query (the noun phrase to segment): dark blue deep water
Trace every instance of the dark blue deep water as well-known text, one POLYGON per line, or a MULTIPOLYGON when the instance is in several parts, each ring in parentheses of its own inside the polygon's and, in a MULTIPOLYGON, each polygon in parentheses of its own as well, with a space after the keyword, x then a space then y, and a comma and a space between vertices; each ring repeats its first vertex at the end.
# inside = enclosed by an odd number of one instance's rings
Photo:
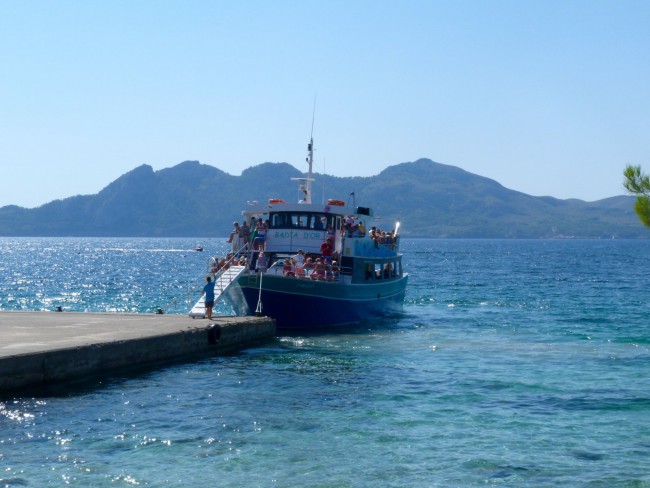
MULTIPOLYGON (((0 486, 40 486, 407 487, 650 487, 650 241, 520 240, 404 240, 402 246, 410 281, 403 315, 336 334, 282 335, 269 344, 229 356, 205 359, 129 376, 113 377, 51 396, 21 397, 0 401, 0 486)), ((198 297, 208 256, 226 252, 224 240, 204 241, 207 253, 189 253, 197 239, 0 239, 0 310, 63 310, 150 313, 159 307, 182 315, 198 297)))

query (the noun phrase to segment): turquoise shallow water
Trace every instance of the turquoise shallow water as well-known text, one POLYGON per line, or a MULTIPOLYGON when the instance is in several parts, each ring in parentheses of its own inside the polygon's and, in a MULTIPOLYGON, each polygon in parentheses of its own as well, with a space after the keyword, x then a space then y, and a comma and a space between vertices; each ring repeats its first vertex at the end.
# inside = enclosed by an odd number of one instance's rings
MULTIPOLYGON (((206 359, 136 375, 112 378, 47 397, 19 397, 0 402, 0 486, 215 486, 421 487, 523 486, 650 487, 650 309, 648 291, 650 241, 596 241, 404 240, 405 266, 411 276, 403 315, 341 334, 282 335, 273 343, 230 356, 206 359)), ((61 306, 67 310, 153 312, 159 306, 180 314, 197 298, 207 254, 186 252, 198 241, 177 239, 0 239, 0 308, 39 310, 61 306)), ((209 253, 223 253, 225 243, 204 242, 209 253)))

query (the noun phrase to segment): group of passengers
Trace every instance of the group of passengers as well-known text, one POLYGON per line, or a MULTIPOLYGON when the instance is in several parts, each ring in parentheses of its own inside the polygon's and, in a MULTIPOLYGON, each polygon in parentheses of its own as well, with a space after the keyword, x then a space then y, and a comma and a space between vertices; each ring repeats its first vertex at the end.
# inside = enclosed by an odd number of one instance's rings
MULTIPOLYGON (((346 217, 345 221, 343 223, 342 233, 348 237, 364 237, 366 234, 366 229, 362 220, 357 217, 351 215, 346 217)), ((377 226, 372 226, 368 236, 375 242, 377 248, 379 244, 392 245, 396 243, 395 231, 393 230, 387 232, 376 227, 377 226)))
POLYGON ((264 250, 269 223, 268 219, 264 222, 262 218, 252 218, 250 224, 245 219, 241 225, 237 222, 233 222, 233 229, 227 242, 232 244, 232 252, 235 253, 241 249, 247 244, 251 244, 253 250, 264 250))
POLYGON ((371 229, 369 236, 374 240, 376 248, 380 244, 391 246, 396 243, 395 232, 394 230, 387 232, 378 228, 374 226, 371 229))
POLYGON ((297 254, 290 257, 285 258, 283 265, 283 275, 301 278, 306 278, 321 281, 338 281, 340 274, 340 268, 337 261, 332 258, 332 253, 327 257, 325 256, 315 257, 307 255, 302 250, 298 250, 297 254))
POLYGON ((215 279, 217 275, 223 271, 227 270, 231 265, 239 265, 246 266, 246 259, 243 255, 235 259, 235 254, 232 252, 221 258, 215 255, 212 259, 212 263, 211 272, 215 279))
POLYGON ((343 226, 342 233, 348 237, 361 237, 365 236, 366 232, 365 226, 362 220, 357 217, 350 215, 348 215, 345 219, 342 224, 343 226))

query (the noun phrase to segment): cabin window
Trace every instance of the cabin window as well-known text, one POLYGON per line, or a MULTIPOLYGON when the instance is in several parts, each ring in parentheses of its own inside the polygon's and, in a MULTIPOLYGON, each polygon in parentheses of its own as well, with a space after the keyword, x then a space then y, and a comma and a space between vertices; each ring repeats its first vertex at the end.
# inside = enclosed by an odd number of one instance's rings
POLYGON ((271 215, 269 226, 271 228, 279 229, 284 228, 290 228, 290 221, 289 219, 290 215, 286 213, 276 213, 271 215))
POLYGON ((288 212, 272 213, 270 220, 270 228, 275 229, 295 228, 300 229, 326 230, 330 226, 334 227, 334 222, 335 216, 321 213, 288 212))
POLYGON ((316 213, 310 215, 309 226, 310 229, 319 230, 326 230, 330 225, 334 228, 333 224, 334 220, 334 216, 322 213, 316 213))
POLYGON ((291 217, 292 227, 295 228, 306 228, 307 226, 307 221, 308 217, 306 215, 302 214, 292 214, 291 217))
POLYGON ((310 223, 310 228, 314 229, 315 230, 325 230, 327 227, 327 217, 324 215, 313 215, 313 217, 310 223))

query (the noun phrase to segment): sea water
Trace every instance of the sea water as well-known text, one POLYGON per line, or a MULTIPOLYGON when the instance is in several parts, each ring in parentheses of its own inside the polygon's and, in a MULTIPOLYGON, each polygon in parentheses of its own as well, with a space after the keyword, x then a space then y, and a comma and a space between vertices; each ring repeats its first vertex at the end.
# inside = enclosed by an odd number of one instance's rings
MULTIPOLYGON (((47 395, 16 397, 0 401, 0 486, 52 486, 401 487, 527 486, 532 487, 650 487, 650 240, 403 240, 404 266, 410 278, 403 314, 340 333, 280 334, 275 341, 231 355, 191 361, 137 374, 113 376, 47 395)), ((224 241, 204 242, 206 253, 191 252, 197 239, 1 239, 0 244, 0 310, 62 310, 149 313, 161 308, 182 315, 199 296, 209 256, 226 253, 224 241)))

